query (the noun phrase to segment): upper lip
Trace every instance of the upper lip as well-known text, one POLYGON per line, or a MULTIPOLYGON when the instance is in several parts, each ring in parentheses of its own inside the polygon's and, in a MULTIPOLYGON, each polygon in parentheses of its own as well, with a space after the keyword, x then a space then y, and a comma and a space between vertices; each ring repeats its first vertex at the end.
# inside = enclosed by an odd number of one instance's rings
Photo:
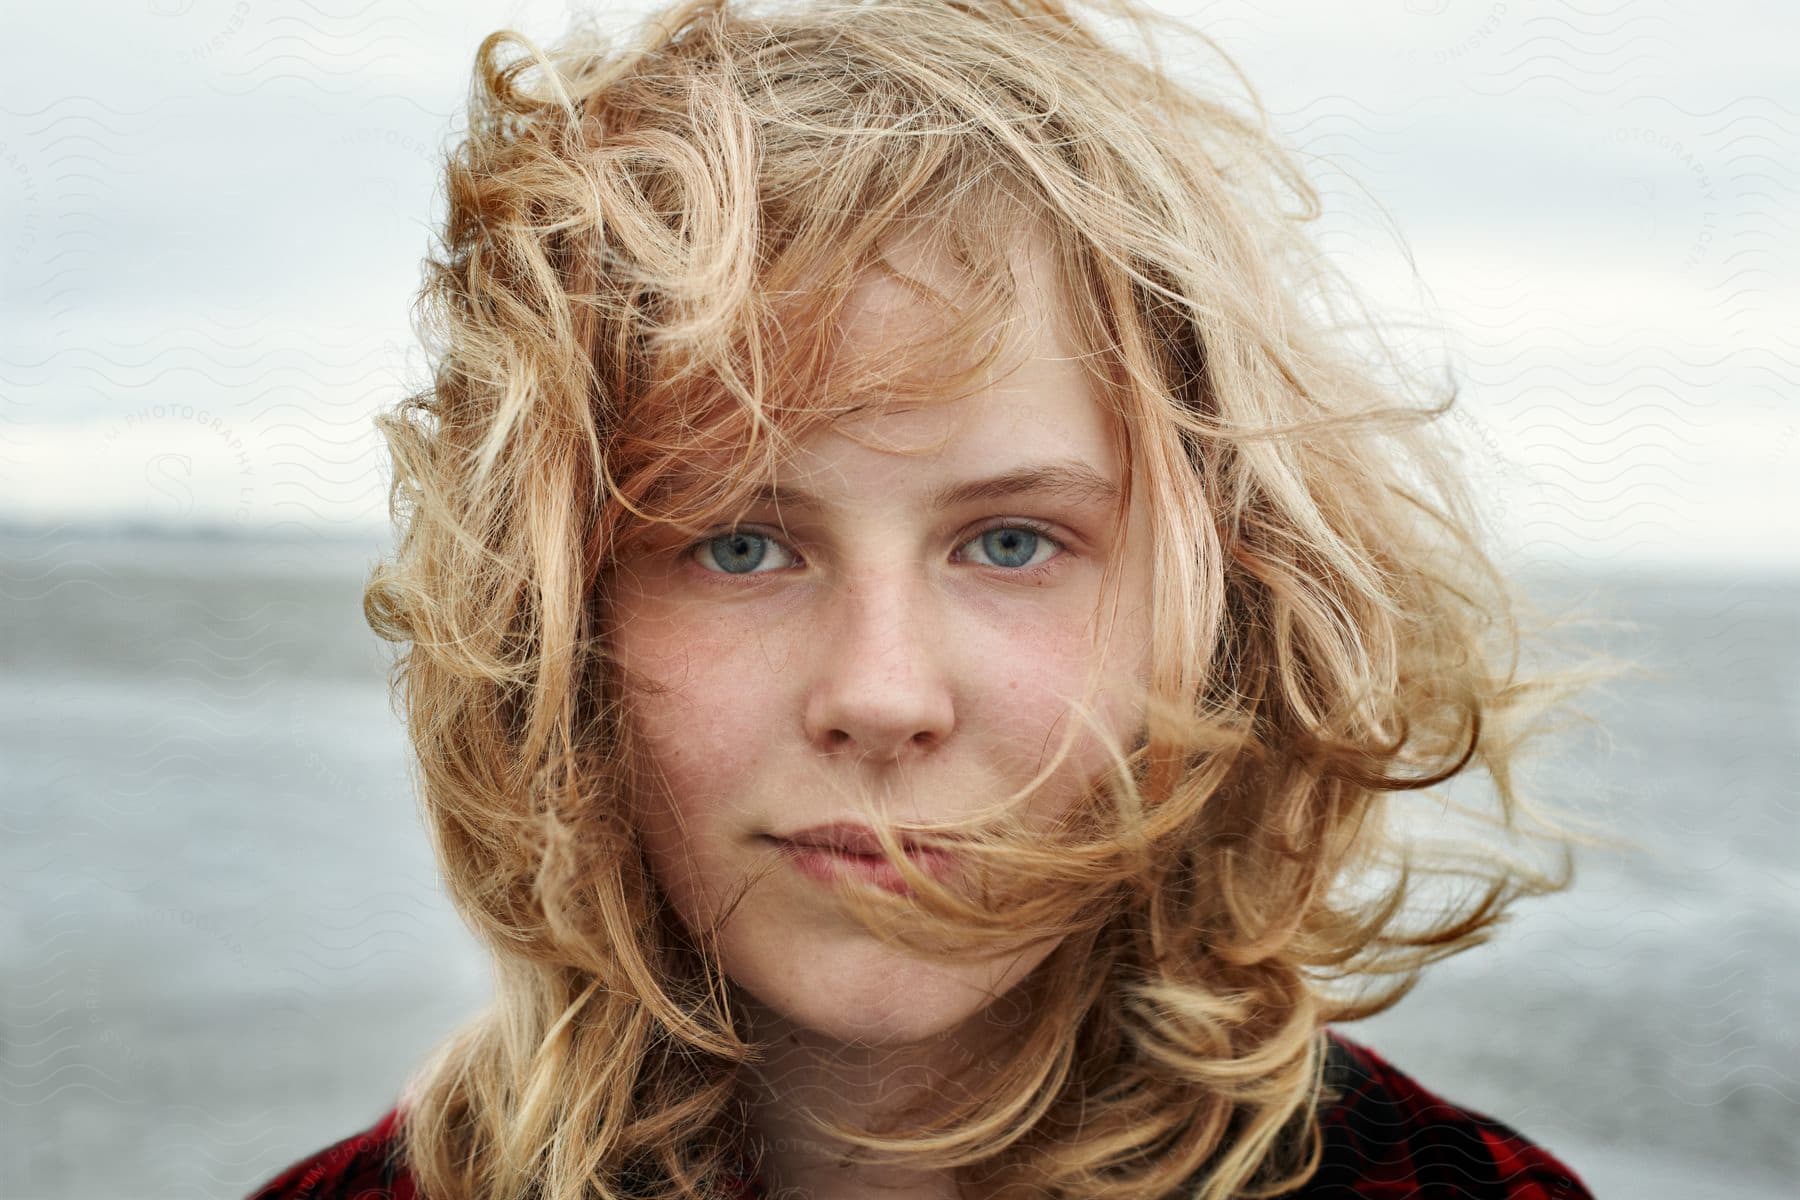
MULTIPOLYGON (((882 853, 875 830, 870 825, 854 822, 834 822, 812 826, 784 835, 774 835, 780 840, 800 845, 832 848, 842 852, 878 856, 882 853)), ((912 837, 902 834, 896 835, 906 850, 914 850, 916 843, 912 837)))

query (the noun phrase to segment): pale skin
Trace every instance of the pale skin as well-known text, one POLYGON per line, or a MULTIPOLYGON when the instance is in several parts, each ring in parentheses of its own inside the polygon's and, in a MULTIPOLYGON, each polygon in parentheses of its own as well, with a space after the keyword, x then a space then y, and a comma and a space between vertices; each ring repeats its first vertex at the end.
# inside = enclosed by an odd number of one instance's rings
MULTIPOLYGON (((1140 487, 1131 501, 1123 540, 1111 529, 1116 502, 1040 489, 937 508, 930 499, 940 489, 1030 466, 1077 463, 1123 489, 1116 429, 1077 360, 1042 242, 1020 242, 1025 360, 979 394, 922 409, 870 408, 811 440, 775 482, 781 493, 808 492, 818 507, 771 503, 740 515, 735 539, 719 533, 631 563, 612 596, 613 648, 626 668, 658 686, 639 703, 643 735, 675 808, 640 831, 657 882, 689 929, 709 926, 739 879, 780 852, 763 837, 831 820, 866 818, 843 804, 851 783, 888 798, 884 814, 898 823, 948 821, 996 804, 1035 776, 1073 720, 1067 698, 1085 695, 1090 667, 1102 669, 1097 709, 1114 739, 1127 745, 1142 712, 1129 701, 1149 672, 1150 544, 1140 487), (913 456, 858 443, 938 448, 913 456), (1101 576, 1109 557, 1119 564, 1111 595, 1101 576)), ((939 1200, 956 1195, 950 1170, 839 1165, 841 1147, 820 1144, 798 1115, 800 1105, 866 1121, 914 1085, 932 1086, 946 1064, 978 1053, 1020 1016, 1006 995, 1054 950, 1053 942, 983 962, 924 959, 876 940, 833 906, 830 890, 785 865, 755 887, 720 930, 720 958, 769 1057, 752 1073, 749 1132, 764 1143, 767 1189, 826 1200, 939 1200)), ((915 301, 894 283, 872 275, 858 292, 845 330, 854 345, 912 318, 915 301)), ((1084 733, 1028 810, 1045 818, 1068 806, 1112 760, 1084 733)), ((900 245, 890 256, 903 270, 947 286, 954 277, 900 245)))

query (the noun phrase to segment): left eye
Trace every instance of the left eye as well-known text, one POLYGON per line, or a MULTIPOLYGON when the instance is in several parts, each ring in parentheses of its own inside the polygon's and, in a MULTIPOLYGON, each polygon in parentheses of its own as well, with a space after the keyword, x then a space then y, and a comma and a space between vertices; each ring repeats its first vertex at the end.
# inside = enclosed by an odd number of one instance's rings
MULTIPOLYGON (((1028 522, 1015 520, 980 531, 962 546, 978 546, 994 565, 1015 573, 1030 573, 1047 561, 1037 556, 1038 551, 1047 547, 1056 550, 1062 549, 1062 543, 1051 535, 1047 528, 1028 522)), ((769 535, 746 529, 734 529, 709 536, 691 547, 690 553, 708 574, 741 575, 769 573, 757 570, 768 560, 769 546, 781 547, 783 543, 769 535), (718 569, 704 565, 709 557, 718 569)))
POLYGON ((985 553, 997 560, 995 565, 1017 570, 1040 564, 1031 562, 1038 549, 1046 546, 1060 548, 1060 544, 1037 526, 1015 523, 995 526, 979 533, 964 546, 979 545, 985 553))

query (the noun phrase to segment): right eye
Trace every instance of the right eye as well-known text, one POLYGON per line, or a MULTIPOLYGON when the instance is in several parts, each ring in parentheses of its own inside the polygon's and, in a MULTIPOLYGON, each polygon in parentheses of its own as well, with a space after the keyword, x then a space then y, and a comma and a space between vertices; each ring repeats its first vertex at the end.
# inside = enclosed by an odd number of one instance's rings
POLYGON ((780 547, 781 543, 767 534, 739 527, 710 534, 690 547, 689 555, 705 573, 712 575, 737 576, 768 573, 756 569, 769 559, 770 547, 780 547), (714 566, 704 565, 709 558, 714 566))

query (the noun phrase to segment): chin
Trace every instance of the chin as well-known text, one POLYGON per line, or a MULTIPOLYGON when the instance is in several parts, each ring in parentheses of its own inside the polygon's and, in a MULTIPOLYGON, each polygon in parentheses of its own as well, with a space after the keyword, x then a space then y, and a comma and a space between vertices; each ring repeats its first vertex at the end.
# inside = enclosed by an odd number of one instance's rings
POLYGON ((728 976, 760 1007, 780 1021, 837 1043, 900 1047, 944 1036, 986 1012, 1050 952, 1012 959, 932 963, 895 948, 884 947, 859 932, 844 940, 826 939, 809 953, 790 939, 774 944, 773 954, 757 953, 751 946, 721 947, 728 976))

